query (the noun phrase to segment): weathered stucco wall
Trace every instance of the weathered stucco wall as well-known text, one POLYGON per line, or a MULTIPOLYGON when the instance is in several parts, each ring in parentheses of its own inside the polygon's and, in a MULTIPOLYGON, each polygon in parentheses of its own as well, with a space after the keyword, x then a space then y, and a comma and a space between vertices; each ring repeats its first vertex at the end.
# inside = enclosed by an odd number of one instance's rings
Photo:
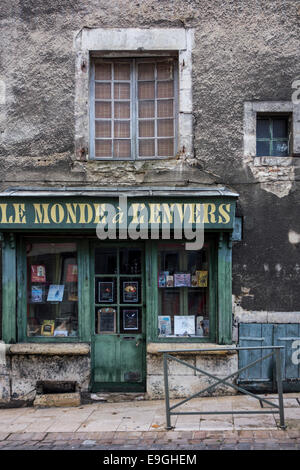
POLYGON ((295 157, 287 169, 273 165, 256 165, 253 159, 245 159, 243 145, 244 101, 291 101, 293 81, 300 78, 299 62, 300 50, 300 10, 296 0, 168 0, 113 0, 109 2, 101 0, 89 0, 73 3, 68 0, 56 0, 49 2, 38 0, 2 0, 0 7, 0 21, 2 36, 0 53, 0 190, 15 186, 28 186, 133 185, 138 184, 181 185, 224 184, 240 193, 238 211, 244 218, 243 241, 233 245, 233 288, 234 298, 244 311, 300 311, 299 282, 300 278, 299 158, 295 157), (158 162, 92 162, 75 153, 75 38, 83 28, 105 28, 192 27, 195 32, 193 56, 193 90, 194 158, 186 161, 184 157, 158 162))

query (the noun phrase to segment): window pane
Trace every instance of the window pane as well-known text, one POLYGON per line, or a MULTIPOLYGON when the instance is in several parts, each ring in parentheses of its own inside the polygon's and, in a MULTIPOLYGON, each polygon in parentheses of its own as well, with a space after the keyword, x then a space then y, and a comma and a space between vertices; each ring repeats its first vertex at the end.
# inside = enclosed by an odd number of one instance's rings
POLYGON ((111 140, 96 140, 95 143, 95 156, 100 158, 103 157, 111 157, 112 155, 112 144, 111 140))
POLYGON ((174 152, 174 146, 173 139, 159 139, 158 142, 158 156, 173 156, 174 152))
POLYGON ((104 277, 96 277, 95 282, 95 304, 113 304, 117 303, 117 287, 116 278, 112 277, 104 277))
POLYGON ((130 121, 115 121, 114 124, 114 137, 123 138, 131 137, 130 136, 130 121))
POLYGON ((111 64, 107 64, 103 63, 104 64, 97 64, 95 67, 95 79, 98 80, 111 80, 111 64))
POLYGON ((116 250, 106 250, 97 248, 95 251, 95 274, 117 274, 117 254, 116 250))
POLYGON ((140 102, 139 103, 139 118, 151 118, 155 117, 155 108, 154 101, 142 101, 140 102))
POLYGON ((270 145, 269 141, 257 141, 257 156, 269 156, 270 154, 270 145))
POLYGON ((172 98, 174 93, 173 86, 173 82, 158 82, 157 87, 157 97, 160 98, 172 98))
POLYGON ((158 62, 157 65, 157 79, 160 80, 166 79, 168 80, 172 80, 173 78, 173 63, 169 62, 158 62))
POLYGON ((286 141, 273 141, 272 144, 272 156, 287 156, 288 154, 288 142, 286 141))
POLYGON ((145 121, 139 121, 139 137, 154 137, 154 121, 147 120, 145 121))
POLYGON ((257 127, 256 134, 257 138, 271 138, 270 131, 270 123, 269 119, 258 119, 257 122, 257 127))
POLYGON ((95 86, 95 98, 98 99, 110 99, 111 97, 111 84, 109 83, 96 83, 95 86))
POLYGON ((156 134, 160 137, 171 136, 173 136, 173 120, 158 120, 157 123, 157 130, 158 134, 156 134))
POLYGON ((130 84, 124 83, 114 83, 114 98, 117 99, 130 99, 130 84))
POLYGON ((128 102, 116 102, 118 101, 114 102, 114 117, 117 118, 121 118, 123 119, 130 118, 130 103, 128 102))
POLYGON ((114 140, 114 157, 121 158, 129 158, 131 155, 131 144, 130 140, 114 140))
POLYGON ((154 82, 141 82, 140 84, 139 82, 138 88, 139 92, 138 93, 138 98, 141 99, 154 99, 155 97, 155 86, 154 82))
POLYGON ((107 138, 111 137, 111 121, 96 121, 95 124, 95 136, 99 138, 101 137, 105 137, 107 138))
POLYGON ((126 63, 118 63, 114 64, 114 80, 130 80, 130 64, 126 63))
POLYGON ((105 102, 101 101, 103 102, 95 102, 95 117, 98 118, 111 118, 111 102, 105 102))
POLYGON ((28 281, 27 302, 27 336, 33 336, 56 337, 71 337, 78 336, 78 280, 77 247, 75 243, 27 243, 27 277, 28 281))
POLYGON ((138 79, 141 80, 152 80, 154 79, 155 65, 154 63, 140 63, 138 66, 138 79))
POLYGON ((140 274, 141 272, 142 253, 140 249, 135 249, 121 248, 120 251, 120 273, 123 274, 140 274))
POLYGON ((287 119, 274 119, 273 122, 273 138, 287 138, 288 136, 288 124, 287 119))
POLYGON ((155 143, 154 139, 147 139, 143 140, 139 140, 139 156, 144 157, 151 157, 155 156, 155 143))
POLYGON ((158 117, 173 117, 173 100, 164 100, 160 101, 160 99, 157 103, 157 107, 158 117))
POLYGON ((167 243, 159 245, 158 258, 158 328, 159 336, 178 336, 203 337, 209 335, 209 287, 208 264, 207 259, 208 247, 205 246, 202 250, 195 252, 186 251, 184 243, 167 243))

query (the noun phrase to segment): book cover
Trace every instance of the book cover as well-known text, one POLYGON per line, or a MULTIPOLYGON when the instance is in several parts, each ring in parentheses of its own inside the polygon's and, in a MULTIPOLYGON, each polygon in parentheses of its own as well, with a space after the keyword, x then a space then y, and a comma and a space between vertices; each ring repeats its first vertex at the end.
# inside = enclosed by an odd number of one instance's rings
POLYGON ((77 264, 69 264, 67 267, 67 271, 66 282, 77 282, 78 278, 78 268, 77 264))
POLYGON ((46 281, 46 269, 44 265, 31 265, 31 282, 34 283, 45 283, 46 281))
POLYGON ((63 298, 64 290, 64 285, 53 285, 53 284, 49 286, 48 296, 47 297, 47 301, 52 302, 62 302, 63 298))
POLYGON ((42 286, 32 286, 31 289, 31 301, 34 303, 38 303, 43 302, 43 290, 42 286))
POLYGON ((165 336, 170 335, 172 334, 171 329, 171 317, 169 316, 158 316, 158 332, 159 336, 165 336))
POLYGON ((196 271, 198 278, 198 286, 201 287, 207 287, 208 283, 208 271, 196 271))
POLYGON ((170 275, 166 276, 166 287, 174 287, 174 277, 173 275, 170 275))

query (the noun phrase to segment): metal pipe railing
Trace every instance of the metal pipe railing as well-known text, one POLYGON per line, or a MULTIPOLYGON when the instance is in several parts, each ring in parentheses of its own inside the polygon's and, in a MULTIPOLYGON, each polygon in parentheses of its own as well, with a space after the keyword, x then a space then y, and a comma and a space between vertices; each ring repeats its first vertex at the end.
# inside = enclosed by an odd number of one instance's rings
POLYGON ((280 428, 285 429, 283 394, 281 360, 281 349, 284 349, 284 346, 258 346, 256 347, 245 347, 227 348, 225 347, 219 348, 189 349, 175 350, 168 350, 160 351, 163 355, 164 379, 165 398, 166 420, 166 429, 172 429, 171 420, 171 415, 206 415, 217 414, 221 415, 226 414, 268 414, 279 413, 280 419, 280 428), (196 411, 184 412, 172 411, 187 402, 199 396, 204 393, 213 390, 218 384, 223 384, 252 397, 271 406, 278 410, 251 411, 247 410, 233 411, 211 411, 201 412, 196 411), (272 350, 272 352, 250 363, 227 376, 223 379, 205 371, 171 355, 171 354, 197 352, 202 353, 216 351, 234 352, 241 350, 272 350), (247 390, 235 384, 228 382, 228 380, 260 362, 275 355, 277 389, 278 393, 278 405, 247 390), (168 359, 173 360, 194 370, 203 374, 212 379, 216 380, 215 383, 172 406, 170 406, 168 367, 168 359))

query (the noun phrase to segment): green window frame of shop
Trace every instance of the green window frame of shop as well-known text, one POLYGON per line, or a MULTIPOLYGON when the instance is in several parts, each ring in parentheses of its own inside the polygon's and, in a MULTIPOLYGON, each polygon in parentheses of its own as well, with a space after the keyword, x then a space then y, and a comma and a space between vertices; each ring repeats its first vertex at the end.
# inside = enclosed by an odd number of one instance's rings
POLYGON ((221 232, 217 233, 206 234, 206 239, 210 244, 209 271, 209 291, 210 325, 209 336, 205 337, 190 337, 182 336, 178 337, 170 336, 163 337, 158 335, 158 300, 159 292, 157 275, 159 271, 158 262, 158 253, 159 245, 163 241, 155 242, 149 242, 146 246, 146 287, 147 321, 146 331, 147 337, 147 342, 162 343, 207 343, 232 344, 232 243, 230 233, 225 233, 221 232))
MULTIPOLYGON (((16 268, 17 278, 16 288, 17 298, 17 338, 18 342, 31 342, 35 343, 54 342, 75 342, 90 341, 90 310, 89 287, 89 244, 87 240, 75 237, 71 238, 58 236, 54 237, 48 237, 40 236, 32 237, 20 237, 16 245, 16 254, 17 264, 16 268), (78 283, 78 333, 73 337, 36 336, 29 336, 27 329, 27 284, 28 286, 27 271, 26 246, 28 241, 45 244, 68 243, 76 243, 77 247, 78 283)), ((13 331, 10 335, 13 336, 13 331)))
MULTIPOLYGON (((2 296, 3 318, 3 339, 6 343, 23 342, 72 342, 91 341, 91 332, 94 328, 91 312, 92 299, 90 294, 92 281, 90 277, 90 241, 93 237, 76 236, 71 238, 63 235, 50 237, 39 235, 34 237, 34 241, 53 242, 72 242, 76 240, 78 251, 78 337, 28 337, 26 324, 27 304, 26 255, 25 237, 12 234, 5 233, 3 239, 3 292, 2 296)), ((210 337, 159 337, 157 325, 158 319, 158 284, 157 280, 158 266, 158 245, 162 241, 149 240, 145 241, 145 274, 146 304, 146 338, 148 343, 153 342, 164 343, 168 342, 181 343, 210 342, 220 344, 232 344, 232 249, 231 232, 206 232, 207 239, 211 244, 209 275, 210 290, 209 294, 210 314, 210 337)))

